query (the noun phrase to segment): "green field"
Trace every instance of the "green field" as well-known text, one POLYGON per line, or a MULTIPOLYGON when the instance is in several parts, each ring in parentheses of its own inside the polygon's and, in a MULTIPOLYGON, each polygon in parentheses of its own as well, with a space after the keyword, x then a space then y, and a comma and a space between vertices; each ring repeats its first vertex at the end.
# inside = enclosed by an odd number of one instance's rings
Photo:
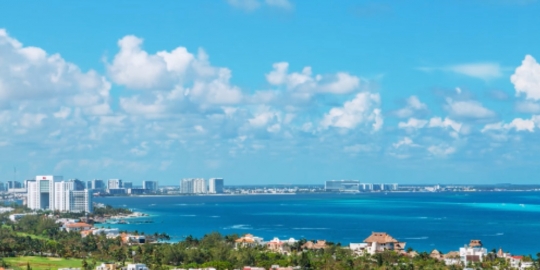
POLYGON ((27 256, 21 257, 5 257, 4 261, 8 263, 12 269, 26 269, 27 263, 29 263, 32 269, 54 269, 71 267, 72 268, 82 268, 82 260, 78 259, 73 259, 55 258, 49 257, 27 256))

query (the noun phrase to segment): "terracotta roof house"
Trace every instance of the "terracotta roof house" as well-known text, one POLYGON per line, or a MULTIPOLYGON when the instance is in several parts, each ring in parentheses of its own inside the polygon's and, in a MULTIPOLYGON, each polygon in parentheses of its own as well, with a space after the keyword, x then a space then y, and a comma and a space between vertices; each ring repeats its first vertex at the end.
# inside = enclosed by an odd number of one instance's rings
POLYGON ((447 259, 454 258, 458 258, 460 257, 460 253, 457 251, 452 251, 448 252, 449 253, 443 255, 443 258, 447 259))
POLYGON ((253 247, 262 244, 263 238, 259 237, 256 237, 251 234, 245 234, 244 236, 239 238, 235 240, 235 245, 238 249, 239 246, 244 247, 253 247))
POLYGON ((429 256, 434 259, 441 260, 443 258, 443 254, 437 250, 435 248, 430 254, 429 256))
POLYGON ((483 247, 483 245, 481 241, 482 240, 471 240, 469 244, 469 247, 483 247))
POLYGON ((419 255, 416 251, 413 250, 413 251, 408 252, 407 255, 408 256, 412 258, 413 258, 419 255))
POLYGON ((384 232, 372 232, 372 234, 367 238, 363 241, 369 245, 368 252, 371 254, 373 254, 387 250, 391 250, 398 251, 404 250, 406 243, 404 242, 400 242, 388 234, 384 232))
POLYGON ((92 228, 92 225, 86 223, 78 222, 76 223, 71 223, 64 225, 64 227, 68 232, 75 231, 81 231, 88 230, 92 228))
POLYGON ((311 241, 308 241, 300 247, 303 249, 324 249, 327 247, 326 242, 326 240, 317 240, 316 244, 311 241))

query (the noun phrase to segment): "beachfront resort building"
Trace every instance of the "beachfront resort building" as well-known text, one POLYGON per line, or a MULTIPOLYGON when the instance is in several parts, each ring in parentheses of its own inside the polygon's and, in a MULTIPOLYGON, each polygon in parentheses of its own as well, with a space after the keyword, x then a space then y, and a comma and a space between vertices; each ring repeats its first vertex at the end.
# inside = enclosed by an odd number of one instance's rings
POLYGON ((254 247, 258 246, 263 245, 263 238, 254 236, 255 235, 249 234, 245 234, 244 236, 239 238, 235 240, 235 248, 244 247, 254 247))
POLYGON ((35 180, 27 181, 27 207, 34 210, 47 210, 67 212, 93 212, 92 195, 89 189, 80 189, 85 187, 83 187, 77 183, 78 180, 63 181, 62 176, 43 175, 39 176, 36 176, 35 180))
POLYGON ((180 192, 186 194, 205 194, 207 193, 207 189, 206 180, 202 178, 191 178, 187 179, 182 179, 181 182, 180 192))
POLYGON ((156 191, 158 188, 158 182, 156 181, 142 181, 143 189, 151 191, 156 191))
POLYGON ((358 192, 359 190, 360 181, 356 180, 330 180, 325 182, 325 189, 326 191, 335 192, 358 192))
POLYGON ((395 191, 399 188, 397 183, 379 183, 375 184, 371 183, 362 183, 357 180, 330 180, 325 182, 325 191, 330 192, 358 192, 381 191, 395 191))
POLYGON ((149 270, 149 269, 145 264, 139 263, 134 264, 136 263, 132 264, 128 264, 126 269, 129 270, 149 270))
POLYGON ((268 249, 272 251, 281 253, 282 254, 289 254, 291 250, 290 247, 299 241, 293 238, 289 238, 288 240, 280 240, 280 239, 276 237, 266 243, 268 249))
POLYGON ((391 250, 399 252, 404 250, 406 243, 404 242, 400 242, 388 234, 384 232, 372 232, 372 234, 367 238, 364 241, 367 245, 366 251, 370 254, 374 254, 378 252, 382 252, 387 250, 391 250))
POLYGON ((308 241, 300 247, 303 249, 307 249, 314 250, 324 249, 327 247, 326 242, 326 240, 317 240, 315 243, 311 241, 308 241))
POLYGON ((219 194, 223 193, 224 187, 224 179, 222 178, 210 178, 209 181, 208 189, 208 193, 215 194, 219 194))
POLYGON ((471 240, 469 244, 470 245, 464 245, 466 246, 460 248, 459 253, 460 257, 460 261, 466 266, 470 263, 481 262, 484 260, 485 256, 487 256, 487 249, 483 247, 482 241, 478 240, 471 240))
POLYGON ((107 189, 119 189, 123 188, 122 181, 121 179, 110 179, 108 180, 107 189))

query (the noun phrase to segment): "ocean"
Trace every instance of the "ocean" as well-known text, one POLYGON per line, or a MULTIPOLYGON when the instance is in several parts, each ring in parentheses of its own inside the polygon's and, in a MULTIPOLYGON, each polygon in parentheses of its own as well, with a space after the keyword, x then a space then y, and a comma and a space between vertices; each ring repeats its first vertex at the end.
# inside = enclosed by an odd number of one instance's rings
POLYGON ((200 237, 208 233, 216 231, 224 234, 241 234, 249 233, 270 240, 275 237, 282 239, 294 238, 319 239, 345 244, 361 242, 373 232, 386 232, 416 250, 429 252, 434 249, 444 252, 456 251, 472 239, 480 239, 488 250, 501 248, 513 254, 526 255, 540 253, 540 192, 462 192, 460 193, 385 193, 329 194, 203 196, 123 197, 108 197, 94 198, 95 202, 103 203, 118 207, 124 207, 151 215, 147 217, 130 219, 130 224, 118 224, 104 225, 118 228, 123 230, 143 232, 149 234, 165 232, 171 236, 173 241, 178 241, 189 235, 200 237), (152 223, 143 223, 150 219, 152 223))

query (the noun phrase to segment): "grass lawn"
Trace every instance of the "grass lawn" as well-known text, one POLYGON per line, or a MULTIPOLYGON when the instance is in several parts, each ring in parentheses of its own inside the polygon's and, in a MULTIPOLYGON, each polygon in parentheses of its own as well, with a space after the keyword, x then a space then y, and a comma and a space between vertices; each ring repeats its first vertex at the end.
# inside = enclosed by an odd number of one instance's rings
POLYGON ((30 256, 24 256, 22 257, 5 257, 4 260, 14 269, 26 269, 27 263, 30 263, 30 267, 33 269, 54 269, 70 267, 73 268, 82 268, 82 260, 78 259, 69 259, 48 257, 30 256))

